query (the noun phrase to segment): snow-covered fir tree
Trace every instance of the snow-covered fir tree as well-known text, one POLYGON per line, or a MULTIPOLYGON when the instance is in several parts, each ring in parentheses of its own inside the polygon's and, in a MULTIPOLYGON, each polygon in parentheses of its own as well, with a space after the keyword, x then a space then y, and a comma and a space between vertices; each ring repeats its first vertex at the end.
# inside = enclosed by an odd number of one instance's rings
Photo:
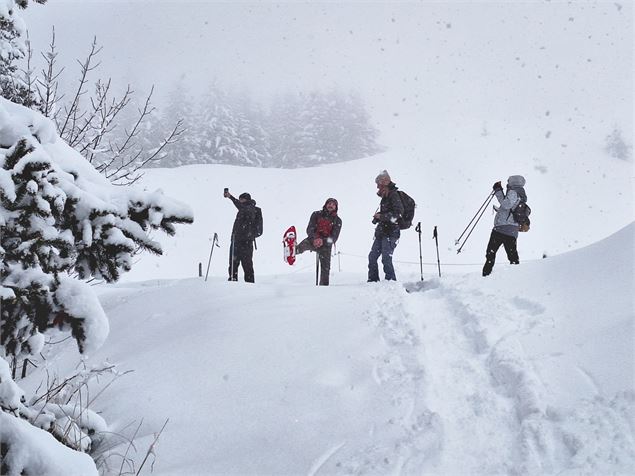
POLYGON ((187 84, 184 77, 180 77, 173 85, 168 94, 166 104, 162 109, 152 116, 150 121, 152 128, 146 127, 142 135, 145 142, 158 144, 171 133, 177 121, 181 121, 180 128, 183 132, 180 136, 178 142, 168 149, 155 160, 148 163, 145 167, 173 167, 201 163, 199 156, 200 151, 197 142, 198 116, 197 118, 195 103, 188 92, 187 84))
POLYGON ((240 134, 246 120, 237 113, 228 94, 219 88, 216 84, 212 84, 204 95, 199 105, 200 109, 198 134, 197 135, 201 145, 201 157, 205 163, 216 163, 240 165, 259 165, 250 163, 251 159, 246 146, 240 134))
MULTIPOLYGON (((36 405, 29 401, 13 380, 7 360, 14 363, 19 358, 39 353, 42 349, 44 333, 53 328, 70 332, 77 342, 80 352, 89 352, 99 347, 108 333, 108 321, 92 289, 84 280, 96 278, 112 283, 132 267, 132 256, 140 249, 161 254, 161 246, 150 238, 149 231, 157 229, 173 235, 176 223, 191 223, 193 218, 189 207, 167 198, 159 191, 148 193, 131 188, 114 186, 78 153, 63 142, 57 135, 53 123, 38 113, 0 98, 0 308, 0 419, 0 439, 3 453, 2 474, 39 474, 40 465, 58 464, 55 459, 64 452, 45 450, 42 446, 47 437, 30 436, 35 431, 46 431, 65 445, 79 451, 90 451, 93 423, 86 423, 89 413, 83 412, 75 418, 66 411, 63 416, 40 402, 36 405)), ((76 457, 78 467, 91 468, 81 457, 76 457)))
POLYGON ((234 107, 238 116, 238 133, 242 143, 246 150, 247 156, 247 164, 255 166, 267 167, 271 160, 270 147, 270 138, 268 132, 264 129, 265 119, 265 113, 262 107, 256 103, 252 101, 248 92, 244 91, 235 98, 234 103, 234 107))
POLYGON ((307 126, 302 124, 303 96, 290 93, 278 96, 273 100, 267 126, 271 137, 271 147, 272 163, 274 167, 287 168, 302 167, 302 158, 309 152, 306 148, 308 141, 304 130, 307 126))
MULTIPOLYGON (((0 95, 16 103, 30 105, 35 103, 35 93, 23 80, 18 73, 18 61, 26 55, 26 26, 18 14, 18 8, 25 9, 28 5, 28 0, 0 0, 0 95)), ((47 0, 34 0, 35 3, 43 4, 47 0)))

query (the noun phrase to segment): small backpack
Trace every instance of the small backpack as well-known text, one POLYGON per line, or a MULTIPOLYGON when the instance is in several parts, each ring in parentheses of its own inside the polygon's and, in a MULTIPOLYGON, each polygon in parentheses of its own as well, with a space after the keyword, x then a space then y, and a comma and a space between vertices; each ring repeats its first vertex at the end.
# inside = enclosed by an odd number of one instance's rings
POLYGON ((519 232, 525 232, 529 231, 530 227, 530 221, 529 216, 531 213, 531 209, 527 203, 522 200, 515 208, 511 210, 512 215, 514 220, 519 226, 519 232))
POLYGON ((398 193, 403 205, 404 211, 401 218, 399 219, 398 224, 400 229, 403 230, 407 229, 411 227, 415 212, 416 204, 413 198, 408 195, 404 191, 398 190, 398 193))
POLYGON ((252 225, 252 229, 251 231, 254 238, 260 237, 263 233, 263 221, 262 212, 260 207, 255 207, 255 219, 252 225))

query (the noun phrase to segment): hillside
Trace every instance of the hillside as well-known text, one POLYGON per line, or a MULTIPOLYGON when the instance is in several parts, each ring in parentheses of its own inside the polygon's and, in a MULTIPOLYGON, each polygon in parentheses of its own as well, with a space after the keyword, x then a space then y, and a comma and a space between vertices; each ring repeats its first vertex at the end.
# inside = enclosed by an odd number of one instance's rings
MULTIPOLYGON (((313 267, 312 257, 303 255, 293 269, 282 262, 281 235, 289 225, 295 225, 303 235, 311 212, 322 207, 327 197, 338 198, 343 226, 338 246, 342 271, 364 274, 373 234, 372 215, 379 203, 373 178, 386 168, 399 186, 417 201, 416 221, 422 221, 423 262, 430 263, 424 270, 428 276, 436 274, 436 251, 432 236, 433 227, 438 225, 440 254, 444 272, 473 271, 483 265, 485 248, 493 222, 491 207, 485 214, 459 256, 454 243, 491 190, 492 183, 514 174, 523 174, 527 180, 526 190, 532 210, 532 230, 519 238, 520 261, 534 260, 582 247, 604 238, 633 220, 632 163, 604 156, 584 139, 568 148, 567 156, 578 156, 574 164, 561 158, 556 146, 532 145, 533 153, 551 157, 542 169, 515 141, 486 140, 474 132, 465 134, 463 144, 431 143, 419 149, 397 149, 366 159, 314 168, 290 170, 245 168, 219 165, 205 165, 148 171, 142 183, 150 190, 161 188, 167 195, 177 197, 194 208, 195 224, 178 229, 176 238, 156 236, 166 252, 162 257, 142 256, 124 279, 130 281, 195 277, 199 261, 206 269, 213 234, 218 232, 221 248, 214 250, 210 275, 227 277, 227 260, 231 229, 236 212, 231 202, 222 196, 223 188, 228 187, 236 195, 248 190, 263 210, 265 230, 254 256, 256 276, 288 274, 313 267)), ((418 238, 414 228, 404 232, 395 254, 398 278, 413 277, 419 274, 418 238)))
MULTIPOLYGON (((97 288, 111 323, 111 334, 103 347, 87 361, 89 366, 108 361, 134 373, 122 376, 95 401, 114 434, 130 434, 143 417, 135 458, 138 465, 155 434, 169 417, 155 454, 154 475, 261 474, 628 474, 635 465, 635 405, 633 315, 633 224, 604 240, 575 252, 506 269, 498 268, 488 280, 473 272, 426 280, 421 288, 415 282, 367 284, 359 273, 335 273, 336 284, 326 289, 312 286, 310 272, 262 277, 255 285, 226 282, 222 276, 209 279, 155 280, 97 288)), ((49 347, 48 369, 71 370, 78 356, 73 345, 49 347)), ((124 441, 111 451, 123 453, 128 445, 124 441)))

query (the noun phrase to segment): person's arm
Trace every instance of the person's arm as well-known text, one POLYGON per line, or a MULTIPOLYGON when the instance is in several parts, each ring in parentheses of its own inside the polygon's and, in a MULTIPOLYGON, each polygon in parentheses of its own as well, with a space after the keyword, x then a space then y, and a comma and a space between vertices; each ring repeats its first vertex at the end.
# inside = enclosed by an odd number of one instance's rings
POLYGON ((316 234, 317 226, 317 221, 319 213, 319 212, 316 211, 311 214, 309 222, 306 229, 307 235, 311 240, 317 238, 316 234))
POLYGON ((236 207, 236 208, 240 210, 241 206, 241 205, 240 201, 230 194, 229 196, 228 194, 228 198, 230 198, 230 199, 236 207))

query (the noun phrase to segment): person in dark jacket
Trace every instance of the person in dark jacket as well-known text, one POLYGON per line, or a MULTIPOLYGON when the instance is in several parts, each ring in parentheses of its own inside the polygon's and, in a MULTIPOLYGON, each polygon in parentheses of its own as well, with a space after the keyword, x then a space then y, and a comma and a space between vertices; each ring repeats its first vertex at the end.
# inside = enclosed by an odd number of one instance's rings
POLYGON ((377 195, 381 197, 379 210, 374 214, 372 223, 377 225, 375 230, 373 243, 368 258, 368 282, 379 282, 378 258, 381 256, 386 280, 397 280, 392 260, 393 253, 400 237, 400 230, 398 222, 404 212, 404 208, 396 186, 385 169, 375 179, 377 186, 377 195))
POLYGON ((245 282, 254 283, 255 279, 253 263, 253 244, 255 237, 254 232, 256 220, 256 203, 251 197, 249 193, 244 193, 240 194, 238 200, 228 192, 224 192, 224 196, 232 201, 238 210, 233 226, 230 249, 229 262, 229 281, 238 281, 238 269, 241 264, 243 269, 245 282))
POLYGON ((519 231, 519 224, 515 222, 512 211, 521 201, 527 202, 527 197, 524 187, 526 182, 524 177, 519 175, 509 176, 506 188, 506 193, 503 193, 503 188, 500 181, 493 184, 493 191, 499 203, 498 207, 495 206, 496 214, 494 221, 494 226, 490 236, 486 251, 486 260, 482 272, 482 276, 487 276, 491 273, 495 263, 496 254, 501 245, 504 246, 508 259, 511 264, 519 264, 519 257, 517 249, 517 239, 519 231))
POLYGON ((330 270, 332 248, 339 236, 342 226, 342 222, 338 214, 338 203, 336 199, 332 198, 328 198, 323 206, 322 210, 315 211, 311 214, 307 229, 307 237, 297 245, 296 254, 300 254, 306 251, 314 251, 318 253, 320 268, 320 274, 319 285, 328 287, 330 270))

